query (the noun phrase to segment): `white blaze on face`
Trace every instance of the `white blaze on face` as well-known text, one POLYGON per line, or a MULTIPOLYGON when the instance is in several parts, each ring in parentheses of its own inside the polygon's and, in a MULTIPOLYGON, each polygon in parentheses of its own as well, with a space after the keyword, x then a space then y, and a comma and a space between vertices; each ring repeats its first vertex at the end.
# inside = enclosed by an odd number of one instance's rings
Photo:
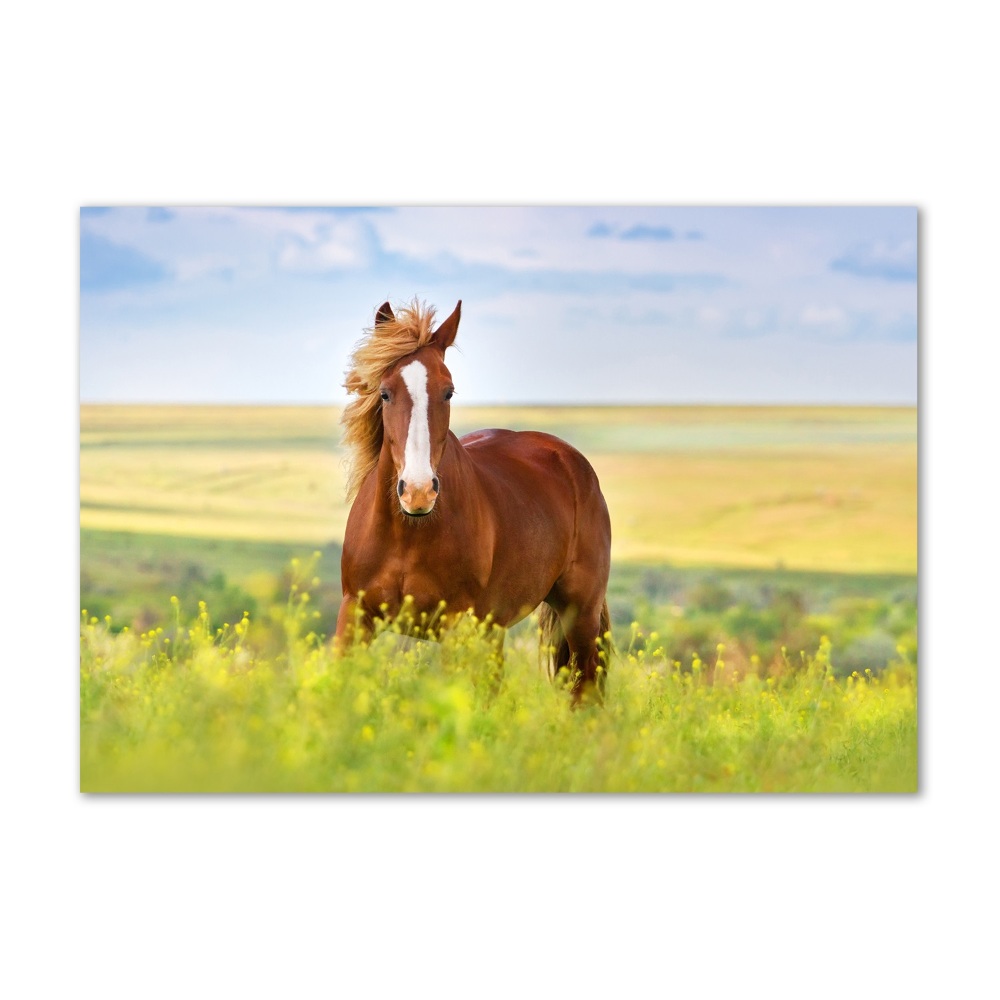
POLYGON ((427 385, 428 377, 427 370, 422 363, 415 361, 401 369, 401 375, 412 400, 412 408, 404 453, 404 467, 399 477, 405 482, 420 485, 429 484, 435 475, 431 467, 427 385))

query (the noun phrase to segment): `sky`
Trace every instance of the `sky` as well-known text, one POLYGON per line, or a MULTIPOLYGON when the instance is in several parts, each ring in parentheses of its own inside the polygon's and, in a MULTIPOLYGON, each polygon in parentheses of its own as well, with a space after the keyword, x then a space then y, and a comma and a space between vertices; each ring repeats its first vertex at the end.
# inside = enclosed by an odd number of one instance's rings
POLYGON ((83 207, 80 218, 80 401, 125 402, 341 404, 347 397, 341 385, 348 356, 383 300, 399 305, 416 298, 436 307, 439 322, 462 300, 462 318, 456 346, 447 356, 461 403, 573 403, 582 404, 811 403, 915 405, 917 398, 917 209, 902 207, 472 207, 468 208, 146 207, 83 207))

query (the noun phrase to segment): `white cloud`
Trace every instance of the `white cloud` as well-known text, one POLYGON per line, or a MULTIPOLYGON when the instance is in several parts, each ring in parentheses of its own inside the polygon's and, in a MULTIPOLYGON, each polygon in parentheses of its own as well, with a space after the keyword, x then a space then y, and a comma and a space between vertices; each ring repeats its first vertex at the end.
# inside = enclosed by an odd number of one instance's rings
POLYGON ((371 261, 374 240, 368 225, 364 220, 354 217, 342 219, 327 220, 313 228, 309 236, 304 237, 299 234, 285 239, 278 255, 278 266, 285 270, 315 273, 363 268, 371 261))
POLYGON ((864 277, 871 277, 902 281, 917 281, 917 245, 915 237, 895 240, 877 239, 858 244, 831 262, 833 269, 864 277))
POLYGON ((803 309, 799 319, 802 324, 809 326, 821 326, 826 327, 834 325, 839 325, 845 321, 846 317, 842 309, 836 306, 823 306, 812 304, 803 309))
POLYGON ((234 270, 238 266, 239 260, 234 256, 222 254, 209 254, 201 256, 182 258, 176 261, 173 267, 173 273, 179 281, 189 281, 202 277, 234 270))
POLYGON ((566 208, 552 209, 502 207, 446 208, 415 207, 399 209, 372 219, 384 250, 423 261, 451 257, 468 264, 489 265, 517 271, 554 270, 560 271, 681 272, 704 271, 710 252, 701 241, 619 241, 587 237, 588 230, 605 216, 617 226, 669 226, 679 231, 700 227, 687 218, 692 210, 652 208, 566 208))

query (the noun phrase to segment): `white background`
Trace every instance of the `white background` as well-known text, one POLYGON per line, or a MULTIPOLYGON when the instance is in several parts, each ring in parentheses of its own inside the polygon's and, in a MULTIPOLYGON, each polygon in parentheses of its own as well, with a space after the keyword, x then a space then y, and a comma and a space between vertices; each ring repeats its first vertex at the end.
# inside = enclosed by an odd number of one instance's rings
POLYGON ((1 394, 5 426, 2 739, 4 991, 8 996, 627 996, 853 997, 979 995, 993 976, 997 882, 994 754, 997 695, 995 463, 996 271, 995 35, 981 19, 984 5, 958 1, 939 9, 869 0, 825 6, 769 2, 662 7, 628 2, 591 8, 553 3, 371 5, 364 15, 329 4, 234 5, 201 2, 152 7, 121 3, 13 8, 0 30, 4 182, 1 394), (77 254, 80 204, 173 203, 407 203, 918 204, 921 209, 921 794, 907 797, 82 797, 78 792, 77 254))

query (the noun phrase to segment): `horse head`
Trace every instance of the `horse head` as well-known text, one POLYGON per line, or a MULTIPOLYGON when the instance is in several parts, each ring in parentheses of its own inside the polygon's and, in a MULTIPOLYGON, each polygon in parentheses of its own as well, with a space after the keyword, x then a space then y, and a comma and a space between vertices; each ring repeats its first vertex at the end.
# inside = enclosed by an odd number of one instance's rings
MULTIPOLYGON (((448 439, 450 416, 450 400, 454 392, 452 377, 444 361, 445 350, 455 341, 462 307, 460 300, 454 311, 437 329, 428 343, 386 370, 379 385, 384 441, 390 450, 395 470, 396 492, 402 512, 412 518, 427 516, 433 510, 441 489, 437 471, 448 439)), ((375 327, 395 320, 387 301, 378 309, 375 327)))

